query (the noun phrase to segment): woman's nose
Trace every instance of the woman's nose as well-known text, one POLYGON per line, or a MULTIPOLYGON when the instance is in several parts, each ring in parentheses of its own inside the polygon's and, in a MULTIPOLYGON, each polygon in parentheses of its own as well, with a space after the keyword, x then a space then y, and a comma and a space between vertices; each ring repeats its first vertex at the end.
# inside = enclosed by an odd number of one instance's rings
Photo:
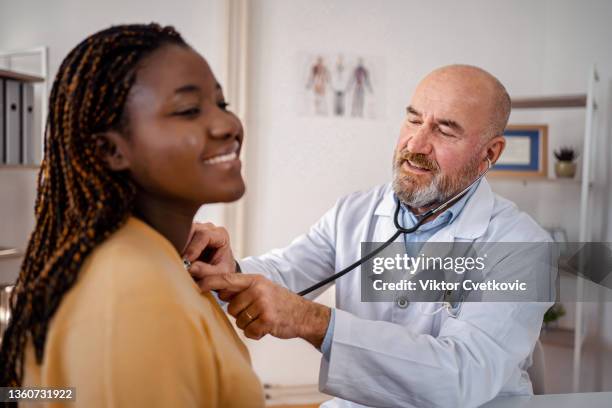
POLYGON ((211 137, 217 139, 221 139, 234 138, 241 137, 242 131, 242 126, 239 119, 232 114, 227 112, 223 112, 215 116, 213 120, 209 129, 209 133, 211 137))

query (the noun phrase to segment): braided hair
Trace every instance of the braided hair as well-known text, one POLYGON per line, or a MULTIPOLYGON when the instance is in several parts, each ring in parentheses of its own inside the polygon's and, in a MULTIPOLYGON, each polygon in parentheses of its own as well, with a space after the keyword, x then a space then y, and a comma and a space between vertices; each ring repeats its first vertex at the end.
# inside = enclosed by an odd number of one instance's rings
POLYGON ((39 173, 35 208, 36 224, 29 240, 19 276, 11 295, 11 318, 1 344, 0 359, 0 386, 20 386, 23 379, 24 352, 28 339, 32 339, 37 363, 41 364, 49 323, 64 295, 74 284, 85 258, 94 248, 125 223, 133 208, 136 189, 129 177, 123 172, 113 172, 108 169, 99 150, 99 134, 111 130, 128 131, 125 107, 127 96, 135 80, 139 62, 164 44, 187 45, 173 27, 162 27, 157 24, 115 26, 93 34, 75 47, 62 62, 52 87, 49 104, 50 109, 45 130, 44 156, 39 173))

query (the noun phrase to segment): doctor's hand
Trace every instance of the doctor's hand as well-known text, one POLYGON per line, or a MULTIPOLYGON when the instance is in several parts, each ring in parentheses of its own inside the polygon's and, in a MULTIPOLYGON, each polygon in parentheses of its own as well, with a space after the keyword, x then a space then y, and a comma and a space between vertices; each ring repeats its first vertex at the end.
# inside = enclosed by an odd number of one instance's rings
POLYGON ((191 231, 188 238, 186 247, 183 251, 183 257, 189 260, 191 264, 189 271, 193 278, 198 281, 205 276, 228 273, 234 273, 236 270, 236 262, 232 253, 228 231, 222 227, 218 227, 211 223, 193 223, 191 231))
POLYGON ((207 276, 199 283, 202 290, 216 290, 220 299, 229 302, 227 310, 231 315, 235 317, 237 326, 242 329, 247 337, 253 339, 259 339, 267 334, 284 339, 299 337, 309 342, 319 349, 325 336, 330 319, 331 311, 328 307, 305 299, 260 275, 248 274, 225 274, 207 276))

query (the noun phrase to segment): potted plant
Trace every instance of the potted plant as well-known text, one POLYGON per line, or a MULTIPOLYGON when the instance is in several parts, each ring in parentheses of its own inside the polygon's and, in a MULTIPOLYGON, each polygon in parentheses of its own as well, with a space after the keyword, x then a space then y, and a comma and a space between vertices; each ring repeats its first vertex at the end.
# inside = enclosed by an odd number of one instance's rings
POLYGON ((577 153, 573 147, 562 147, 554 152, 554 155, 558 161, 555 164, 555 172, 557 177, 562 178, 574 178, 576 171, 576 163, 574 162, 577 157, 577 153))
POLYGON ((557 327, 558 323, 558 320, 566 314, 565 310, 562 304, 556 303, 548 309, 545 313, 543 320, 545 330, 557 327))

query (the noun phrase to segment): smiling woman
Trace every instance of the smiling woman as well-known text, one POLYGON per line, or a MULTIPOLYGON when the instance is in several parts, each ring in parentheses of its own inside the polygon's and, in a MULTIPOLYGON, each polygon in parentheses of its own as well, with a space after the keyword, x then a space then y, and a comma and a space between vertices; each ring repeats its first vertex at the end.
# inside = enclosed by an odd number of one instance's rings
POLYGON ((1 386, 76 387, 77 406, 123 406, 240 407, 263 406, 263 396, 259 382, 251 369, 248 353, 211 294, 202 294, 184 269, 179 253, 186 242, 194 214, 202 204, 237 200, 244 192, 239 155, 244 133, 239 119, 229 111, 220 87, 205 60, 171 28, 150 24, 112 27, 92 35, 77 46, 62 63, 52 89, 43 163, 40 169, 35 226, 11 301, 12 319, 4 335, 0 356, 1 386))

